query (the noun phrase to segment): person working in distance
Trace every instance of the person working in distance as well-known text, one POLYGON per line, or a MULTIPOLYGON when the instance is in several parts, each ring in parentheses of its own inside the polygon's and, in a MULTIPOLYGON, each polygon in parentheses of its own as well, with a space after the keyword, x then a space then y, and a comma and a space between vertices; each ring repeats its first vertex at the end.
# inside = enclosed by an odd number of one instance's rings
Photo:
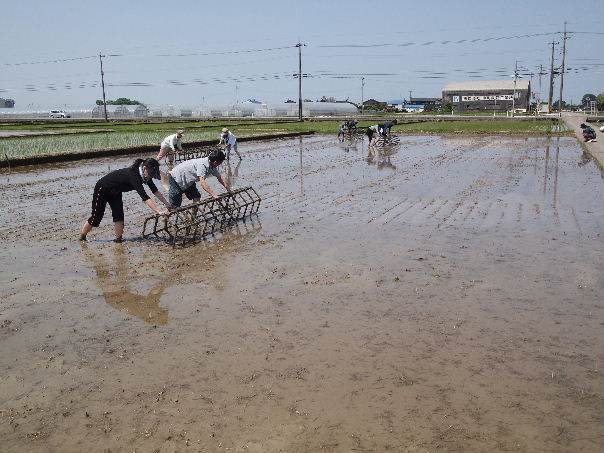
POLYGON ((374 126, 369 126, 366 131, 366 135, 368 136, 369 142, 369 146, 371 146, 375 144, 379 139, 380 138, 379 125, 372 125, 374 126))
POLYGON ((213 152, 207 157, 187 160, 175 166, 169 173, 169 191, 168 196, 171 206, 176 207, 180 207, 182 203, 182 195, 185 194, 189 200, 196 202, 201 199, 201 194, 195 185, 198 180, 203 189, 213 198, 217 198, 218 194, 208 185, 207 178, 212 175, 215 176, 223 187, 230 193, 230 185, 219 172, 218 167, 225 159, 225 155, 222 151, 218 150, 213 152))
POLYGON ((224 146, 226 150, 226 161, 230 160, 230 151, 234 150, 240 160, 241 156, 238 150, 237 143, 237 139, 235 135, 226 128, 223 128, 220 135, 219 144, 224 146))
POLYGON ((151 157, 146 159, 136 159, 133 164, 129 167, 113 171, 98 180, 95 186, 93 195, 91 216, 82 227, 80 235, 80 241, 87 241, 87 235, 94 227, 98 227, 103 217, 107 203, 111 206, 115 232, 115 242, 122 242, 124 226, 124 217, 122 193, 136 190, 144 203, 152 210, 158 214, 166 214, 168 210, 160 210, 157 205, 146 193, 143 184, 147 185, 153 194, 169 209, 169 203, 153 183, 152 179, 160 179, 159 162, 151 157))
POLYGON ((595 130, 591 127, 586 125, 587 124, 582 123, 580 126, 582 130, 582 134, 584 139, 584 142, 595 142, 596 140, 596 134, 595 130))
POLYGON ((185 130, 179 130, 174 134, 170 135, 164 138, 160 146, 160 150, 156 158, 159 161, 165 157, 166 157, 170 166, 173 162, 174 158, 174 154, 176 154, 177 150, 181 152, 183 151, 181 140, 185 130))
POLYGON ((387 138, 389 134, 392 127, 396 124, 397 124, 397 120, 395 118, 394 120, 383 123, 378 125, 378 129, 379 133, 382 138, 387 138))

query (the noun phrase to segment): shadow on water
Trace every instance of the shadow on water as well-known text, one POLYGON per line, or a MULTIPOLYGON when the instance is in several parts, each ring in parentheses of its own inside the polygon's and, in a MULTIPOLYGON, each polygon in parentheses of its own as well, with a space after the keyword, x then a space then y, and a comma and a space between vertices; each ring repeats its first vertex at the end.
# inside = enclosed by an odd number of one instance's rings
POLYGON ((107 304, 118 310, 126 312, 150 324, 161 325, 166 325, 168 321, 168 310, 158 305, 164 292, 173 282, 172 276, 167 276, 151 287, 145 296, 130 290, 128 282, 132 280, 129 274, 130 266, 123 245, 117 244, 109 251, 113 259, 111 263, 103 254, 88 247, 87 243, 81 243, 85 258, 92 266, 96 274, 96 283, 102 292, 107 304))

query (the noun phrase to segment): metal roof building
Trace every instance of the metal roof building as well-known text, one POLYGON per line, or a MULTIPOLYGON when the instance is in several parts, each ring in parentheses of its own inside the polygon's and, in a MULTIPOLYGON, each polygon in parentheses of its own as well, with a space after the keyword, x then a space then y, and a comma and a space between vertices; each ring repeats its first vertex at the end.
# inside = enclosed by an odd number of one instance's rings
POLYGON ((457 82, 446 85, 442 92, 443 104, 450 103, 454 111, 460 112, 465 111, 508 111, 514 109, 528 110, 530 101, 530 83, 526 80, 509 80, 505 80, 457 82))

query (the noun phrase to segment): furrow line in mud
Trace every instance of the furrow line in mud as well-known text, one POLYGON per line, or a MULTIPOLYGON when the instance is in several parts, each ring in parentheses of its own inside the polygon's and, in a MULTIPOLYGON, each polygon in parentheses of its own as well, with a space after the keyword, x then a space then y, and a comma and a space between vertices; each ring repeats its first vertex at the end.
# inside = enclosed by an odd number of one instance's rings
POLYGON ((437 206, 435 210, 426 218, 432 220, 450 201, 449 199, 448 199, 444 199, 441 204, 437 206))
POLYGON ((406 198, 404 198, 404 199, 383 211, 376 215, 377 216, 372 216, 367 222, 367 223, 371 223, 374 221, 379 219, 386 214, 408 200, 407 196, 406 198))
POLYGON ((571 207, 570 210, 571 214, 575 224, 578 233, 582 238, 583 234, 583 231, 579 221, 576 214, 574 207, 571 207))
POLYGON ((464 203, 463 201, 457 201, 455 204, 454 208, 447 213, 440 221, 436 226, 436 229, 440 229, 452 218, 454 214, 464 203))
POLYGON ((425 206, 415 213, 411 213, 411 217, 408 217, 410 223, 417 224, 422 224, 426 222, 430 217, 431 219, 430 213, 433 212, 433 208, 437 201, 434 197, 433 199, 429 199, 425 206))
POLYGON ((495 225, 495 229, 496 231, 500 231, 504 225, 505 220, 507 219, 506 215, 508 208, 508 202, 504 202, 501 206, 500 204, 501 209, 500 213, 495 225))
POLYGON ((518 203, 516 211, 516 216, 515 220, 517 224, 521 224, 522 223, 523 211, 523 205, 522 203, 518 203))
POLYGON ((283 197, 279 197, 279 199, 273 202, 266 205, 266 209, 277 209, 282 210, 288 207, 293 208, 294 206, 303 204, 307 205, 315 203, 319 203, 320 201, 331 197, 331 194, 324 194, 313 197, 306 197, 302 196, 298 193, 293 193, 293 192, 283 197))
POLYGON ((60 183, 72 180, 80 180, 84 178, 93 177, 97 177, 97 179, 103 176, 107 172, 103 171, 96 171, 78 175, 65 175, 67 176, 48 178, 39 180, 23 181, 9 182, 2 184, 1 189, 2 191, 9 190, 16 188, 22 189, 31 186, 38 187, 44 184, 60 183))
POLYGON ((422 200, 415 200, 411 202, 407 203, 407 202, 404 203, 409 205, 405 207, 402 203, 399 207, 394 209, 390 211, 389 215, 384 216, 379 223, 383 225, 387 224, 395 220, 408 211, 412 209, 422 202, 422 200))
POLYGON ((424 200, 426 199, 420 199, 416 204, 409 209, 402 213, 396 217, 400 223, 404 223, 415 224, 419 215, 421 217, 422 212, 428 207, 434 203, 433 199, 424 200))

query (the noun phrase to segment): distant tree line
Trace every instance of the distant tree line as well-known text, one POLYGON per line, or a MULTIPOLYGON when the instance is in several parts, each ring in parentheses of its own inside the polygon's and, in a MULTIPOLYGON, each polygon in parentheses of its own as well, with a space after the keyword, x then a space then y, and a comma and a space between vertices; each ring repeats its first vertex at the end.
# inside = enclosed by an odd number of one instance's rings
MULTIPOLYGON (((141 102, 136 100, 132 100, 128 98, 118 98, 114 100, 107 100, 106 103, 108 105, 145 105, 141 102)), ((96 105, 103 105, 103 101, 101 100, 96 100, 96 105)))
POLYGON ((581 106, 586 109, 590 108, 590 103, 595 100, 598 111, 604 110, 604 92, 597 95, 589 93, 584 94, 581 101, 581 106))

